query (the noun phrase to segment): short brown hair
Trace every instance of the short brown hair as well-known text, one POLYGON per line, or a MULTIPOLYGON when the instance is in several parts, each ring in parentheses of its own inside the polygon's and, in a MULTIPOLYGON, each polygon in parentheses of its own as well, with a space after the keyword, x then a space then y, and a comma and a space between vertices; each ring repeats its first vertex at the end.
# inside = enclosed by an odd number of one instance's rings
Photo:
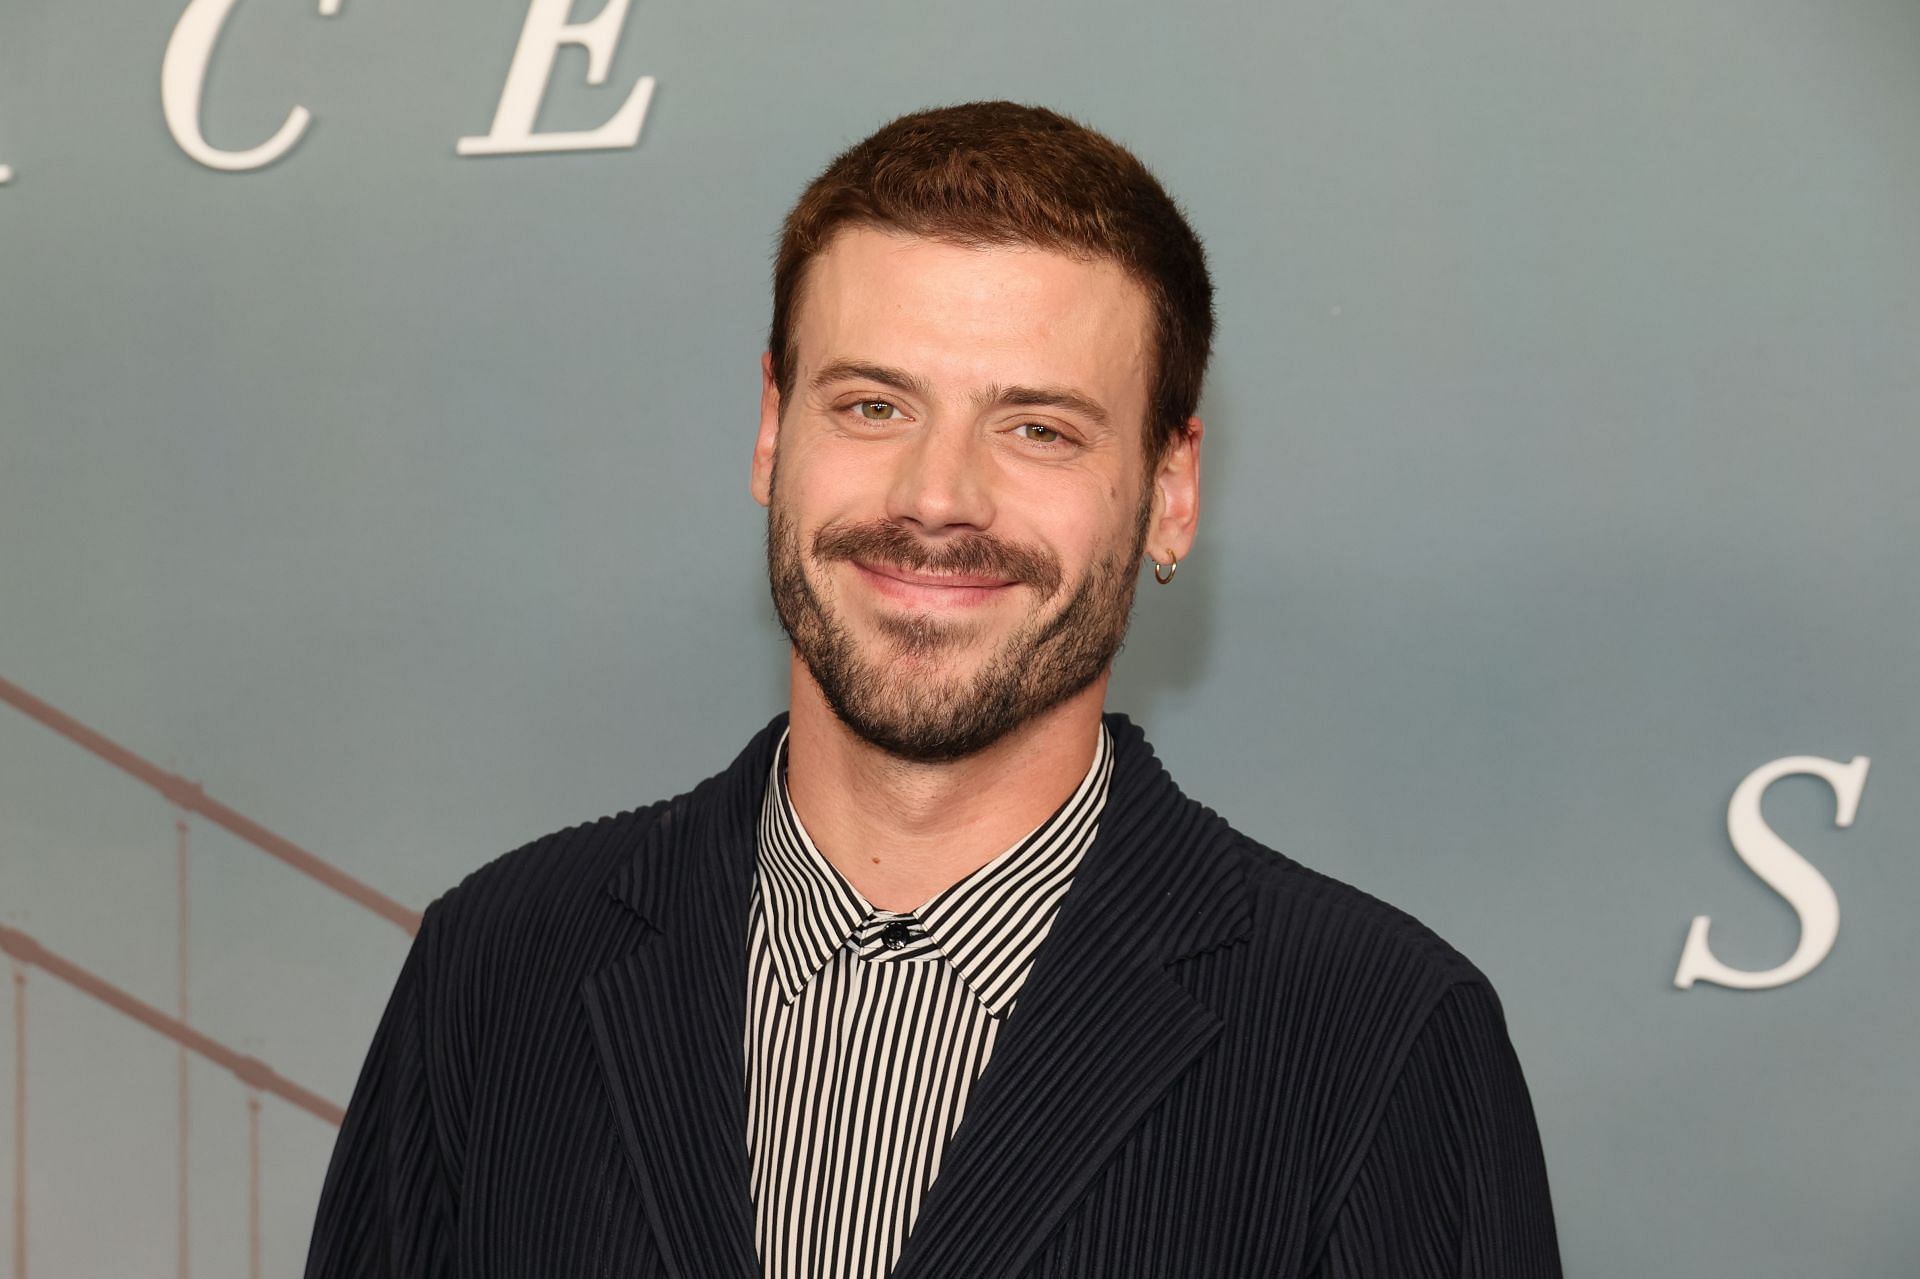
POLYGON ((1212 288, 1200 241, 1161 185, 1130 150, 1050 109, 990 100, 927 110, 899 117, 841 154, 807 187, 785 220, 775 261, 769 350, 783 405, 788 401, 797 372, 792 327, 808 263, 845 227, 859 224, 964 244, 1023 244, 1113 261, 1144 288, 1154 321, 1156 358, 1151 380, 1146 443, 1150 458, 1160 456, 1196 409, 1210 352, 1213 324, 1212 288))

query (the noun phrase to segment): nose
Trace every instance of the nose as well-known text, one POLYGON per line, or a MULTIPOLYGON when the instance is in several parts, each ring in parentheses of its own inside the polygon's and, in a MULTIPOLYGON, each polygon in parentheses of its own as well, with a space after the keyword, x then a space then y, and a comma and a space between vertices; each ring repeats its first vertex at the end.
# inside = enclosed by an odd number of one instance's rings
POLYGON ((935 424, 920 432, 901 449, 888 494, 888 515, 897 522, 915 525, 924 533, 971 529, 984 531, 992 522, 994 514, 990 471, 992 464, 984 439, 963 424, 935 424))

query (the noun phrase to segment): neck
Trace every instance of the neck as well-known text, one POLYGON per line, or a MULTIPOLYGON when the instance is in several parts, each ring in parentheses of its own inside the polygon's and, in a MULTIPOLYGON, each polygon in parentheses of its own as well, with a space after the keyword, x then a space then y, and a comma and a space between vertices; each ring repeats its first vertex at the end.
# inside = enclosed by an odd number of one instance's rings
POLYGON ((909 911, 973 873, 1053 814, 1084 777, 1094 758, 1107 679, 1106 673, 1079 694, 1024 723, 986 749, 959 760, 931 763, 901 759, 859 738, 836 716, 798 654, 792 657, 787 781, 792 804, 817 848, 868 902, 884 910, 909 911))

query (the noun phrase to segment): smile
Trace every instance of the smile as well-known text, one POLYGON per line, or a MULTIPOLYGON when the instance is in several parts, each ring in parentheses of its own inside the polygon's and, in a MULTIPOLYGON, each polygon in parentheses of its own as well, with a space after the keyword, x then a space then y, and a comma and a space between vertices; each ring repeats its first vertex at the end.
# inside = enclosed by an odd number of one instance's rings
POLYGON ((898 603, 926 608, 963 608, 977 606, 995 600, 1016 583, 1009 579, 987 576, 916 571, 887 564, 869 564, 853 561, 852 565, 862 581, 882 596, 898 603))

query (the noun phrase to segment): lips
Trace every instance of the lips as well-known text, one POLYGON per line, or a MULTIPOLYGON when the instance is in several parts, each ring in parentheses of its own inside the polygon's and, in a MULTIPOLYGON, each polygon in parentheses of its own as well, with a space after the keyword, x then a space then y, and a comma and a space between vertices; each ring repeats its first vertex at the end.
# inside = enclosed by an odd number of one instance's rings
POLYGON ((908 569, 888 564, 856 561, 856 566, 871 574, 888 578, 908 585, 941 588, 996 588, 1013 584, 1013 579, 995 576, 931 572, 908 569))
POLYGON ((1007 578, 981 575, 938 573, 907 569, 891 564, 856 561, 850 563, 863 580, 880 594, 897 602, 925 607, 963 607, 985 603, 999 597, 1004 590, 1016 583, 1007 578))
POLYGON ((811 547, 814 559, 823 564, 846 562, 864 584, 903 600, 949 604, 997 598, 1009 585, 1025 585, 1040 598, 1051 598, 1061 585, 1061 569, 1057 560, 1041 547, 1010 541, 983 531, 974 531, 930 543, 891 519, 855 523, 830 523, 815 531, 811 547))

